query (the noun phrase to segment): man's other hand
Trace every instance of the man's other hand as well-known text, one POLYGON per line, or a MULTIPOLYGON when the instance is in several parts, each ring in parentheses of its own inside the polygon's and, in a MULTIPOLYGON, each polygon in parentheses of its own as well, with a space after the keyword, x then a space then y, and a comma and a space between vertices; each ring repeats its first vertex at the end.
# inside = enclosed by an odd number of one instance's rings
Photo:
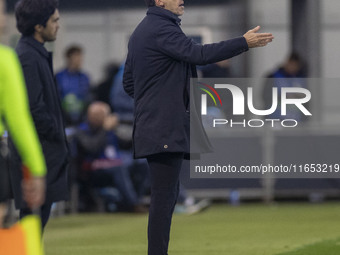
POLYGON ((109 131, 115 129, 119 124, 119 120, 118 115, 114 114, 111 114, 107 116, 104 121, 103 126, 104 130, 109 131))
POLYGON ((248 31, 247 33, 243 35, 247 42, 249 48, 263 47, 267 45, 269 43, 273 41, 274 37, 271 33, 258 33, 259 29, 260 31, 260 26, 258 26, 253 29, 248 31))
POLYGON ((28 179, 24 179, 22 183, 23 197, 26 202, 31 209, 36 209, 40 207, 43 204, 45 200, 45 190, 46 186, 45 182, 45 178, 41 177, 32 177, 28 179))

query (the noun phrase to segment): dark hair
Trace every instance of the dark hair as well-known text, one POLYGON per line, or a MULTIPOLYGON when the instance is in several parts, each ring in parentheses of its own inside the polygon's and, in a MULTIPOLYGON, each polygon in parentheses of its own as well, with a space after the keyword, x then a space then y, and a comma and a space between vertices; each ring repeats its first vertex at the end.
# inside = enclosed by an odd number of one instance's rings
POLYGON ((34 34, 35 29, 34 27, 39 24, 45 27, 48 20, 53 15, 59 4, 58 0, 20 0, 16 5, 15 9, 15 13, 17 25, 17 28, 22 35, 26 36, 34 34))
POLYGON ((66 58, 70 58, 72 55, 80 53, 80 55, 83 51, 82 47, 78 45, 73 45, 69 47, 68 47, 65 52, 65 56, 66 58))
POLYGON ((155 0, 144 0, 146 4, 148 7, 155 6, 155 0))
POLYGON ((289 55, 288 60, 289 61, 293 61, 298 63, 302 63, 303 61, 300 55, 296 52, 293 52, 289 55))

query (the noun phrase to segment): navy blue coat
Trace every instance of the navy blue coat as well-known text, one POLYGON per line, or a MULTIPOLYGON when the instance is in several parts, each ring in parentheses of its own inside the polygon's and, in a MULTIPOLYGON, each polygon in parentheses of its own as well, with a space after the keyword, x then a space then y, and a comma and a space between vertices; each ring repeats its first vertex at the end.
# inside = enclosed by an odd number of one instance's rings
MULTIPOLYGON (((170 11, 157 7, 149 7, 147 15, 137 27, 130 38, 124 76, 124 89, 135 101, 135 116, 133 137, 134 145, 134 156, 138 158, 162 152, 182 152, 186 154, 190 152, 190 136, 189 91, 190 79, 196 72, 195 65, 204 65, 227 59, 242 53, 248 50, 248 46, 244 37, 234 39, 213 44, 201 45, 194 42, 183 33, 180 27, 180 19, 170 11)), ((202 146, 202 152, 209 149, 209 145, 202 146)), ((205 136, 203 129, 199 128, 201 135, 205 136)))
MULTIPOLYGON (((52 64, 52 54, 47 51, 44 46, 33 38, 34 37, 22 37, 17 45, 16 49, 23 71, 27 89, 32 117, 41 143, 47 167, 47 181, 46 202, 48 203, 68 199, 67 168, 68 148, 64 130, 64 125, 59 96, 54 78, 52 64)), ((10 146, 13 153, 11 163, 11 177, 15 201, 18 208, 23 207, 20 182, 22 175, 19 157, 12 146, 10 146)))

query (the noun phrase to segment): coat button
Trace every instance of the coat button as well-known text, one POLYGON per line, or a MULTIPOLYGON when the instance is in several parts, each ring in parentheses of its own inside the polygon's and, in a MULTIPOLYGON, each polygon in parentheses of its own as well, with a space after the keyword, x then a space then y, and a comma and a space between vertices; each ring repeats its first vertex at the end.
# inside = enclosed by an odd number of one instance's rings
POLYGON ((164 149, 168 149, 168 145, 164 145, 164 149))

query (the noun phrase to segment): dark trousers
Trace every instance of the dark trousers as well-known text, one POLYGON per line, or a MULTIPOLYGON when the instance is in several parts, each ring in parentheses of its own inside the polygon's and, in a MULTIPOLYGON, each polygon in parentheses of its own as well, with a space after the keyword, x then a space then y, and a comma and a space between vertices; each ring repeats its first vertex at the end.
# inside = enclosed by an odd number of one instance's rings
MULTIPOLYGON (((1 143, 0 146, 0 203, 6 202, 9 197, 9 182, 7 165, 6 164, 5 159, 2 154, 1 151, 1 143)), ((1 135, 0 138, 1 140, 1 135)))
POLYGON ((151 202, 149 212, 148 237, 148 255, 167 255, 169 241, 171 221, 172 216, 179 192, 179 176, 183 159, 183 153, 163 153, 150 156, 147 158, 150 170, 151 192, 151 202))
MULTIPOLYGON (((41 219, 42 233, 47 223, 50 216, 52 205, 53 204, 44 204, 38 211, 40 218, 41 216, 41 219)), ((26 216, 33 214, 32 210, 28 208, 24 208, 20 210, 20 219, 24 218, 26 216)))

